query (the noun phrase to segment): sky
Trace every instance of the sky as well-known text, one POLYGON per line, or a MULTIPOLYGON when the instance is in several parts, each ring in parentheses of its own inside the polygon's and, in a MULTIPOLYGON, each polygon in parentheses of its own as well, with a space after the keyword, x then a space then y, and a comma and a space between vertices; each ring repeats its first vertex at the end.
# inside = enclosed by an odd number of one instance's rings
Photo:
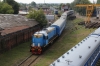
MULTIPOLYGON (((15 0, 16 1, 20 3, 31 3, 33 1, 37 3, 44 3, 44 2, 45 1, 45 3, 69 3, 73 2, 75 0, 15 0)), ((89 1, 93 2, 93 0, 92 0, 89 1)), ((94 1, 98 1, 96 0, 94 0, 94 1)))

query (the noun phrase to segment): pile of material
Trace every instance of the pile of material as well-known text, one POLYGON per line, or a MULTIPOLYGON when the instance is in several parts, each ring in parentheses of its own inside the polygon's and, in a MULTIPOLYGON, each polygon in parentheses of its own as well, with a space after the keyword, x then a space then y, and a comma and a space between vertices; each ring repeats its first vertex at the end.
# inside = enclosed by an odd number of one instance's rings
MULTIPOLYGON (((92 22, 88 25, 84 27, 89 28, 96 28, 100 27, 100 23, 96 22, 92 22)), ((85 24, 84 20, 83 22, 79 22, 78 25, 85 25, 85 24)))

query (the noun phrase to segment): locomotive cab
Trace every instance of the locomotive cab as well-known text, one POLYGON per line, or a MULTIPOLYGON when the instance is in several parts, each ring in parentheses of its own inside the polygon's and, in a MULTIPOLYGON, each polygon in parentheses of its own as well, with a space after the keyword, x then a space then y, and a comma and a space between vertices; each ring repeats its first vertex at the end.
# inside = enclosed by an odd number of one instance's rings
POLYGON ((46 36, 48 35, 43 32, 45 31, 40 31, 42 32, 35 33, 32 38, 31 53, 32 52, 34 54, 41 54, 42 50, 42 48, 46 45, 48 37, 46 36))
POLYGON ((43 34, 34 34, 32 40, 32 44, 33 42, 32 47, 36 46, 40 47, 39 46, 43 45, 43 41, 42 43, 43 39, 43 34))

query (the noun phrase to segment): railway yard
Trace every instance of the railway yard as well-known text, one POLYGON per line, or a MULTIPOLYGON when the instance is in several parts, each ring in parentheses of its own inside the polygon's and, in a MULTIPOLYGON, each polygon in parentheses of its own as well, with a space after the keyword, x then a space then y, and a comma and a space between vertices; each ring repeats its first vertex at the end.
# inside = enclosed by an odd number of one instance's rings
POLYGON ((100 0, 60 0, 53 1, 51 0, 29 0, 31 1, 24 0, 26 1, 18 0, 0 0, 0 8, 1 6, 0 13, 0 66, 100 66, 100 0))
MULTIPOLYGON (((9 51, 5 52, 1 54, 0 55, 0 60, 1 58, 0 63, 2 66, 48 66, 55 60, 70 49, 71 48, 74 46, 83 39, 96 29, 97 28, 89 28, 91 29, 86 28, 82 25, 83 26, 79 25, 78 24, 78 23, 83 21, 85 19, 80 18, 80 16, 77 16, 77 18, 73 20, 68 20, 66 27, 66 30, 65 28, 61 36, 54 42, 53 43, 42 55, 31 55, 30 51, 29 53, 30 50, 31 40, 28 42, 26 42, 17 46, 18 47, 13 48, 9 51)), ((98 61, 97 66, 100 66, 99 62, 98 61)))

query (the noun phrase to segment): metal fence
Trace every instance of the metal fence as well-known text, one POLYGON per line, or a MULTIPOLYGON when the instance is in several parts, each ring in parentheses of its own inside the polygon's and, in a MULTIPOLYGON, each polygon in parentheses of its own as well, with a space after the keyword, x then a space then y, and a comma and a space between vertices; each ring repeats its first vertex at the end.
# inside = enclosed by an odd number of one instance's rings
POLYGON ((0 36, 0 53, 2 53, 3 52, 11 49, 15 46, 21 43, 22 43, 26 42, 30 40, 34 32, 38 31, 39 29, 40 31, 40 27, 41 26, 37 25, 33 27, 32 27, 22 30, 12 33, 2 36, 0 36))

